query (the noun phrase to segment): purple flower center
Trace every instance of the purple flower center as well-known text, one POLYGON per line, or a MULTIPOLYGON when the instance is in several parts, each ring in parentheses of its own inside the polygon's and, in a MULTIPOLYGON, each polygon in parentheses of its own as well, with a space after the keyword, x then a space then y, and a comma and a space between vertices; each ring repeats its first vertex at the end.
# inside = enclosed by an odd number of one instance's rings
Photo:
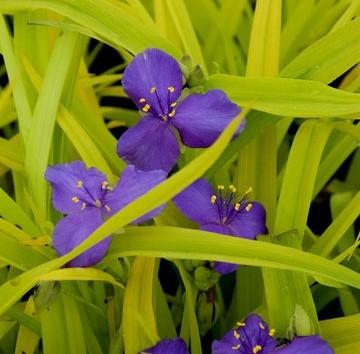
POLYGON ((101 184, 100 190, 95 189, 96 193, 93 193, 89 190, 93 188, 88 188, 81 179, 76 182, 76 186, 79 190, 79 195, 75 195, 71 198, 72 202, 76 204, 81 203, 81 211, 85 210, 88 206, 95 207, 99 209, 103 212, 109 213, 111 210, 110 206, 105 203, 106 196, 108 192, 113 190, 108 181, 104 180, 101 184))
POLYGON ((141 109, 144 113, 151 113, 155 117, 159 118, 163 121, 167 121, 169 118, 173 118, 176 112, 175 108, 177 104, 176 100, 177 96, 174 100, 173 95, 175 91, 175 87, 171 86, 167 87, 167 99, 165 100, 160 98, 157 87, 153 85, 149 91, 151 95, 155 95, 156 100, 158 104, 155 107, 151 106, 149 102, 147 102, 146 98, 142 97, 139 99, 139 103, 143 105, 141 109))
POLYGON ((232 184, 228 188, 228 192, 224 192, 225 188, 223 185, 217 185, 218 193, 212 195, 210 199, 210 203, 214 205, 217 209, 218 214, 219 218, 219 223, 223 225, 230 224, 233 219, 240 214, 245 212, 249 212, 252 208, 253 204, 247 201, 247 197, 249 193, 251 193, 252 189, 251 187, 246 191, 244 195, 237 194, 237 190, 232 184))

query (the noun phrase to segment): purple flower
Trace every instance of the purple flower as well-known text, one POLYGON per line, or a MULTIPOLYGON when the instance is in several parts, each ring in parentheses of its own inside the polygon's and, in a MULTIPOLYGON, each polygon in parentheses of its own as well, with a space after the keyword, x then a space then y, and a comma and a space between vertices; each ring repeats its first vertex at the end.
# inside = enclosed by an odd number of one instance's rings
MULTIPOLYGON (((47 169, 45 177, 51 183, 53 190, 53 205, 58 211, 67 215, 56 225, 53 236, 53 246, 59 255, 66 254, 83 241, 109 217, 162 181, 166 178, 166 172, 161 170, 147 171, 136 170, 132 165, 126 167, 122 174, 121 179, 115 187, 111 187, 104 174, 94 168, 87 169, 83 162, 78 161, 70 163, 52 166, 47 169)), ((71 261, 69 265, 73 267, 84 267, 96 264, 103 258, 111 241, 111 236, 103 240, 71 261)), ((161 211, 163 207, 159 207, 138 219, 134 222, 142 222, 155 216, 161 211)))
MULTIPOLYGON (((200 229, 203 230, 233 236, 255 239, 257 235, 263 234, 267 233, 266 222, 266 214, 265 210, 261 204, 257 202, 248 200, 247 195, 251 192, 250 188, 244 195, 240 196, 232 184, 226 192, 224 186, 218 185, 216 194, 208 182, 203 179, 199 179, 175 197, 174 200, 175 205, 188 217, 200 225, 200 229)), ((239 265, 221 262, 215 262, 213 268, 221 274, 227 274, 237 269, 239 265)))
POLYGON ((180 338, 175 338, 173 339, 164 339, 160 341, 154 346, 150 348, 146 349, 139 353, 140 354, 189 354, 189 350, 188 352, 185 342, 180 338))
POLYGON ((296 337, 287 345, 277 346, 277 342, 274 338, 275 331, 272 329, 269 330, 268 325, 257 314, 252 314, 247 317, 243 323, 237 323, 237 327, 228 332, 221 340, 215 340, 212 345, 212 353, 215 354, 298 354, 333 354, 334 352, 326 341, 317 335, 312 336, 296 337))
MULTIPOLYGON (((158 49, 148 49, 135 57, 127 67, 123 75, 122 84, 125 91, 145 116, 133 127, 128 129, 120 138, 117 149, 120 156, 127 162, 143 170, 161 169, 169 172, 176 163, 179 153, 178 135, 186 146, 197 148, 202 148, 210 146, 232 119, 238 115, 240 111, 238 107, 230 101, 224 92, 220 90, 211 90, 204 94, 192 94, 180 100, 183 85, 181 69, 177 61, 167 54, 158 49)), ((238 129, 237 134, 244 128, 244 122, 238 129)))

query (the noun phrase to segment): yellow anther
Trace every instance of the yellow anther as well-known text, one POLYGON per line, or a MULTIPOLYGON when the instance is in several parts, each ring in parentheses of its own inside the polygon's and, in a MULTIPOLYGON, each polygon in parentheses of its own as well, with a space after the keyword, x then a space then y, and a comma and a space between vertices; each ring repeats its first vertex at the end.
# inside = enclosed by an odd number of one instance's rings
POLYGON ((234 185, 230 185, 229 188, 229 190, 233 193, 235 193, 237 190, 235 186, 234 185))
POLYGON ((269 336, 273 337, 275 334, 276 330, 274 329, 270 329, 269 334, 269 336))
POLYGON ((264 330, 265 328, 263 324, 261 323, 263 322, 259 322, 259 325, 260 329, 264 330))
POLYGON ((250 186, 245 193, 245 195, 246 195, 250 194, 253 190, 251 186, 250 186))
POLYGON ((258 345, 257 345, 253 347, 252 352, 253 354, 257 354, 258 353, 262 350, 262 346, 258 345))
POLYGON ((235 345, 231 347, 233 351, 234 350, 238 350, 239 349, 241 345, 240 344, 236 344, 238 345, 235 345))
POLYGON ((149 104, 145 104, 145 105, 142 109, 142 111, 147 112, 148 112, 150 108, 151 108, 149 104))
POLYGON ((107 181, 103 181, 101 187, 103 189, 107 189, 109 185, 109 182, 107 181))
POLYGON ((156 91, 156 87, 154 86, 150 88, 150 93, 154 93, 156 91))
POLYGON ((78 203, 79 202, 79 198, 75 196, 73 198, 72 196, 72 200, 74 203, 78 203))
POLYGON ((210 200, 212 204, 215 204, 217 199, 217 196, 216 195, 212 195, 211 198, 211 200, 210 200))
POLYGON ((100 208, 102 205, 101 201, 97 199, 95 201, 95 206, 98 208, 100 208))
POLYGON ((234 339, 235 337, 238 341, 240 339, 240 335, 235 329, 233 332, 234 339))
POLYGON ((146 99, 145 98, 141 98, 140 97, 139 102, 142 103, 146 102, 146 99))
POLYGON ((169 86, 168 89, 169 92, 172 93, 176 90, 175 89, 173 86, 169 86))
POLYGON ((224 190, 225 186, 224 188, 224 185, 218 185, 217 188, 219 190, 224 190))
POLYGON ((246 211, 248 212, 252 209, 253 205, 252 203, 248 203, 246 207, 245 208, 246 211))
POLYGON ((247 325, 243 322, 238 322, 235 324, 239 327, 244 327, 247 325))
POLYGON ((177 102, 174 102, 170 104, 171 107, 175 107, 177 104, 177 102))
POLYGON ((81 211, 83 211, 86 207, 87 206, 85 202, 83 202, 81 207, 81 211))
POLYGON ((111 209, 108 205, 105 205, 104 207, 108 213, 109 211, 110 213, 111 209))
POLYGON ((241 204, 240 203, 236 203, 234 207, 235 210, 238 211, 240 210, 241 204))
POLYGON ((168 116, 172 118, 175 114, 176 112, 174 108, 168 115, 168 116))
POLYGON ((76 184, 77 189, 78 188, 82 188, 83 186, 83 181, 79 180, 78 180, 76 184))

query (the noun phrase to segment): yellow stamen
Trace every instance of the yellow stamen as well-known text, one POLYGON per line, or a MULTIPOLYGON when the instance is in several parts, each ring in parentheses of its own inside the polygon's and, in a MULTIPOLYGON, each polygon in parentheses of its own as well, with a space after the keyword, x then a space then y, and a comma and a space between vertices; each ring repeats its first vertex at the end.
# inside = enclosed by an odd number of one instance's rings
POLYGON ((170 93, 173 93, 175 90, 176 89, 172 86, 169 86, 168 89, 170 93))
POLYGON ((234 207, 235 210, 238 211, 239 211, 239 210, 241 206, 241 204, 240 203, 236 203, 234 207))
POLYGON ((76 184, 77 189, 78 188, 82 188, 83 186, 83 181, 79 180, 78 180, 76 184))
POLYGON ((235 345, 231 347, 233 351, 234 350, 238 350, 239 349, 241 345, 240 344, 236 344, 238 345, 235 345))
POLYGON ((142 111, 147 112, 148 112, 150 108, 151 108, 149 104, 145 104, 145 105, 142 109, 142 111))
POLYGON ((224 190, 225 186, 224 188, 224 185, 218 185, 217 188, 219 190, 224 190))
POLYGON ((246 211, 248 212, 252 209, 253 205, 252 203, 248 203, 246 207, 245 208, 246 211))
POLYGON ((140 97, 139 102, 142 103, 146 102, 146 99, 145 98, 141 98, 140 97))
POLYGON ((238 327, 244 327, 247 325, 243 322, 238 322, 236 323, 238 327))
POLYGON ((273 337, 275 334, 276 330, 274 329, 270 329, 269 334, 269 336, 273 337))
POLYGON ((172 118, 175 114, 176 110, 175 112, 175 109, 174 109, 167 115, 172 118))
POLYGON ((253 347, 252 352, 253 354, 257 354, 258 353, 262 350, 262 346, 258 345, 257 345, 253 347))
POLYGON ((217 199, 217 196, 216 195, 212 195, 211 198, 211 200, 210 200, 212 204, 215 204, 217 199))
POLYGON ((170 104, 171 107, 175 107, 177 104, 177 102, 174 102, 170 104))
POLYGON ((240 338, 240 334, 235 330, 234 330, 233 335, 238 341, 240 338))
POLYGON ((260 321, 259 324, 260 329, 264 330, 266 328, 264 326, 260 321))
POLYGON ((150 88, 150 93, 154 93, 156 91, 156 87, 154 86, 150 88))
POLYGON ((250 186, 245 193, 245 195, 247 195, 253 191, 252 187, 250 186))
POLYGON ((75 196, 73 198, 72 196, 72 200, 74 203, 78 203, 79 202, 79 198, 75 196))
POLYGON ((237 190, 235 186, 234 185, 230 185, 229 188, 229 190, 233 193, 235 193, 237 190))
POLYGON ((108 213, 109 211, 110 213, 111 209, 108 205, 105 205, 104 207, 108 213))
POLYGON ((81 211, 83 211, 86 207, 87 206, 85 202, 83 202, 81 207, 81 211))

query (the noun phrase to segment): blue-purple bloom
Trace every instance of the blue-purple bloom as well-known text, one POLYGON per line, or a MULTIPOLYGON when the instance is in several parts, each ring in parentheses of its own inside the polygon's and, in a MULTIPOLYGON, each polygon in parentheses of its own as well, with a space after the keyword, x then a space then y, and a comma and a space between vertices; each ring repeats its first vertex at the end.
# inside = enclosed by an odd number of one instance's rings
MULTIPOLYGON (((166 172, 161 170, 147 171, 141 171, 130 165, 125 168, 119 181, 115 187, 110 186, 105 175, 95 168, 87 168, 82 161, 76 161, 68 164, 61 164, 49 167, 46 172, 46 179, 50 182, 53 189, 53 205, 58 211, 67 215, 56 225, 53 236, 53 246, 59 255, 66 254, 83 241, 109 217, 146 192, 161 182, 166 178, 166 172)), ((84 267, 96 264, 104 257, 111 240, 109 236, 71 261, 69 265, 73 267, 84 267)), ((162 206, 134 221, 137 223, 146 221, 161 212, 162 206)))
MULTIPOLYGON (((211 90, 204 94, 191 94, 184 98, 179 98, 182 92, 183 82, 181 70, 177 61, 172 57, 158 49, 148 49, 135 57, 127 67, 123 75, 122 84, 125 91, 145 116, 133 127, 128 129, 120 138, 117 149, 120 156, 127 162, 143 170, 161 169, 169 172, 176 163, 180 151, 177 137, 179 136, 184 145, 195 148, 204 148, 210 146, 229 123, 234 118, 239 114, 240 110, 235 104, 231 102, 222 90, 211 90)), ((245 121, 238 129, 237 134, 244 128, 245 121)))
MULTIPOLYGON (((174 198, 174 203, 186 216, 200 225, 200 229, 221 234, 251 239, 255 239, 257 235, 263 234, 267 234, 266 221, 266 213, 264 208, 260 203, 248 200, 247 195, 251 192, 250 188, 244 195, 240 196, 234 186, 230 185, 227 192, 223 185, 219 185, 216 193, 207 181, 203 179, 199 179, 192 184, 174 198)), ((232 272, 238 268, 238 265, 224 262, 215 262, 213 268, 221 274, 226 274, 232 272)))
POLYGON ((288 344, 279 346, 274 336, 276 331, 269 328, 265 321, 256 314, 251 314, 241 323, 237 323, 237 327, 226 333, 221 340, 215 340, 212 345, 212 354, 306 354, 333 354, 334 352, 327 342, 317 335, 310 336, 296 337, 288 344))
POLYGON ((168 339, 164 339, 160 341, 154 346, 150 348, 144 350, 139 353, 140 354, 189 354, 189 352, 183 339, 176 337, 178 338, 168 339))

